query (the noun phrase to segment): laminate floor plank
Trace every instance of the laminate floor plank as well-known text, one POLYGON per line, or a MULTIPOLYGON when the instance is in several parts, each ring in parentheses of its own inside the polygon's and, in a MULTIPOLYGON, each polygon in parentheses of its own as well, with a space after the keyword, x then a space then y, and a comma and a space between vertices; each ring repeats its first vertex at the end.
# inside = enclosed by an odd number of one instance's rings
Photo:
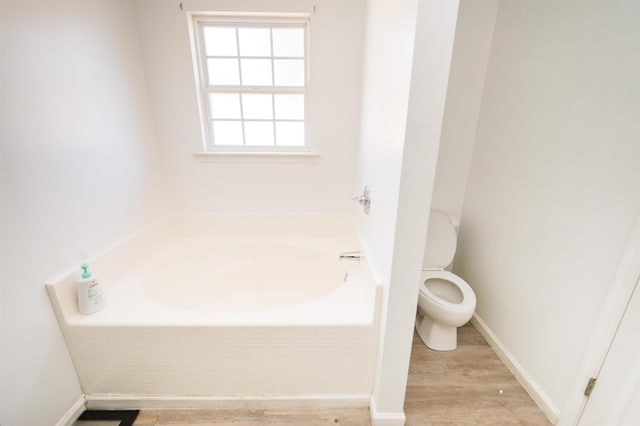
POLYGON ((184 425, 195 426, 209 426, 214 425, 219 426, 223 425, 244 426, 258 426, 263 418, 265 410, 259 409, 220 409, 216 410, 169 410, 145 411, 144 414, 152 414, 157 416, 157 420, 154 426, 180 426, 184 425))
POLYGON ((158 416, 148 411, 143 411, 145 412, 140 412, 135 421, 134 422, 134 426, 155 426, 156 422, 157 422, 158 416))
POLYGON ((335 425, 358 426, 370 426, 371 422, 368 408, 337 408, 333 409, 315 409, 283 410, 266 410, 261 426, 292 425, 318 426, 335 425))
POLYGON ((138 426, 138 421, 142 416, 146 419, 155 419, 155 423, 140 423, 140 425, 167 426, 209 426, 213 425, 220 426, 273 426, 282 425, 321 426, 335 425, 352 426, 370 426, 371 422, 368 408, 325 408, 321 409, 309 408, 301 409, 267 409, 261 410, 249 409, 227 410, 222 409, 216 410, 147 410, 142 412, 134 425, 138 426))
POLYGON ((424 345, 418 336, 414 335, 405 405, 405 412, 408 426, 431 425, 512 425, 545 426, 550 424, 545 416, 476 329, 470 323, 458 329, 458 346, 456 350, 443 352, 431 350, 424 345))

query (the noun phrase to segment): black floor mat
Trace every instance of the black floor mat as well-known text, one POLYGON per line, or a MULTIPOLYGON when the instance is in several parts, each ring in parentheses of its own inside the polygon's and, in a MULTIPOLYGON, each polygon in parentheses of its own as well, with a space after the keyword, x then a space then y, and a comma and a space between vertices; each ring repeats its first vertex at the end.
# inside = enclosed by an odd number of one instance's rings
POLYGON ((139 410, 113 411, 107 410, 86 410, 77 420, 91 420, 120 421, 119 426, 132 426, 139 413, 139 410))

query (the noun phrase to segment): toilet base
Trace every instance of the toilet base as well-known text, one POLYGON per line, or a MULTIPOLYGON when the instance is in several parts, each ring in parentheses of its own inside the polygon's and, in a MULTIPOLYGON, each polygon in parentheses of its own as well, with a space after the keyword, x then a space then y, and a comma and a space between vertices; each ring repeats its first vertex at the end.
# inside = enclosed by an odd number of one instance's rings
POLYGON ((425 345, 431 349, 439 351, 449 351, 457 348, 457 327, 447 326, 436 322, 427 315, 423 315, 419 314, 416 323, 416 330, 419 336, 425 345))

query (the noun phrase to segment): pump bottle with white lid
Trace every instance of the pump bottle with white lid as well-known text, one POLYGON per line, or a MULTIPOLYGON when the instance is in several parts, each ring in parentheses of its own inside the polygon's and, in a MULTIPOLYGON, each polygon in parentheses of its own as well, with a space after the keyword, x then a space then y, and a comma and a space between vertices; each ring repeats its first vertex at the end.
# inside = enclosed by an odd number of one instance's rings
POLYGON ((105 304, 105 300, 102 288, 95 277, 88 270, 88 264, 85 263, 80 266, 83 271, 82 275, 77 284, 77 295, 79 311, 84 315, 88 315, 96 312, 103 308, 105 304))

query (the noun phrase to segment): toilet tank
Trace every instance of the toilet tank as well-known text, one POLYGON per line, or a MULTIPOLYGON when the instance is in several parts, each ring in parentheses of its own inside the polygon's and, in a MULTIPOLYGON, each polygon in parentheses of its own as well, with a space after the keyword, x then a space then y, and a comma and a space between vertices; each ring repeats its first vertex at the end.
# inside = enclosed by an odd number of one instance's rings
POLYGON ((431 211, 428 228, 423 263, 423 269, 443 269, 450 265, 455 255, 457 244, 457 228, 459 224, 457 219, 444 212, 443 211, 431 211))

